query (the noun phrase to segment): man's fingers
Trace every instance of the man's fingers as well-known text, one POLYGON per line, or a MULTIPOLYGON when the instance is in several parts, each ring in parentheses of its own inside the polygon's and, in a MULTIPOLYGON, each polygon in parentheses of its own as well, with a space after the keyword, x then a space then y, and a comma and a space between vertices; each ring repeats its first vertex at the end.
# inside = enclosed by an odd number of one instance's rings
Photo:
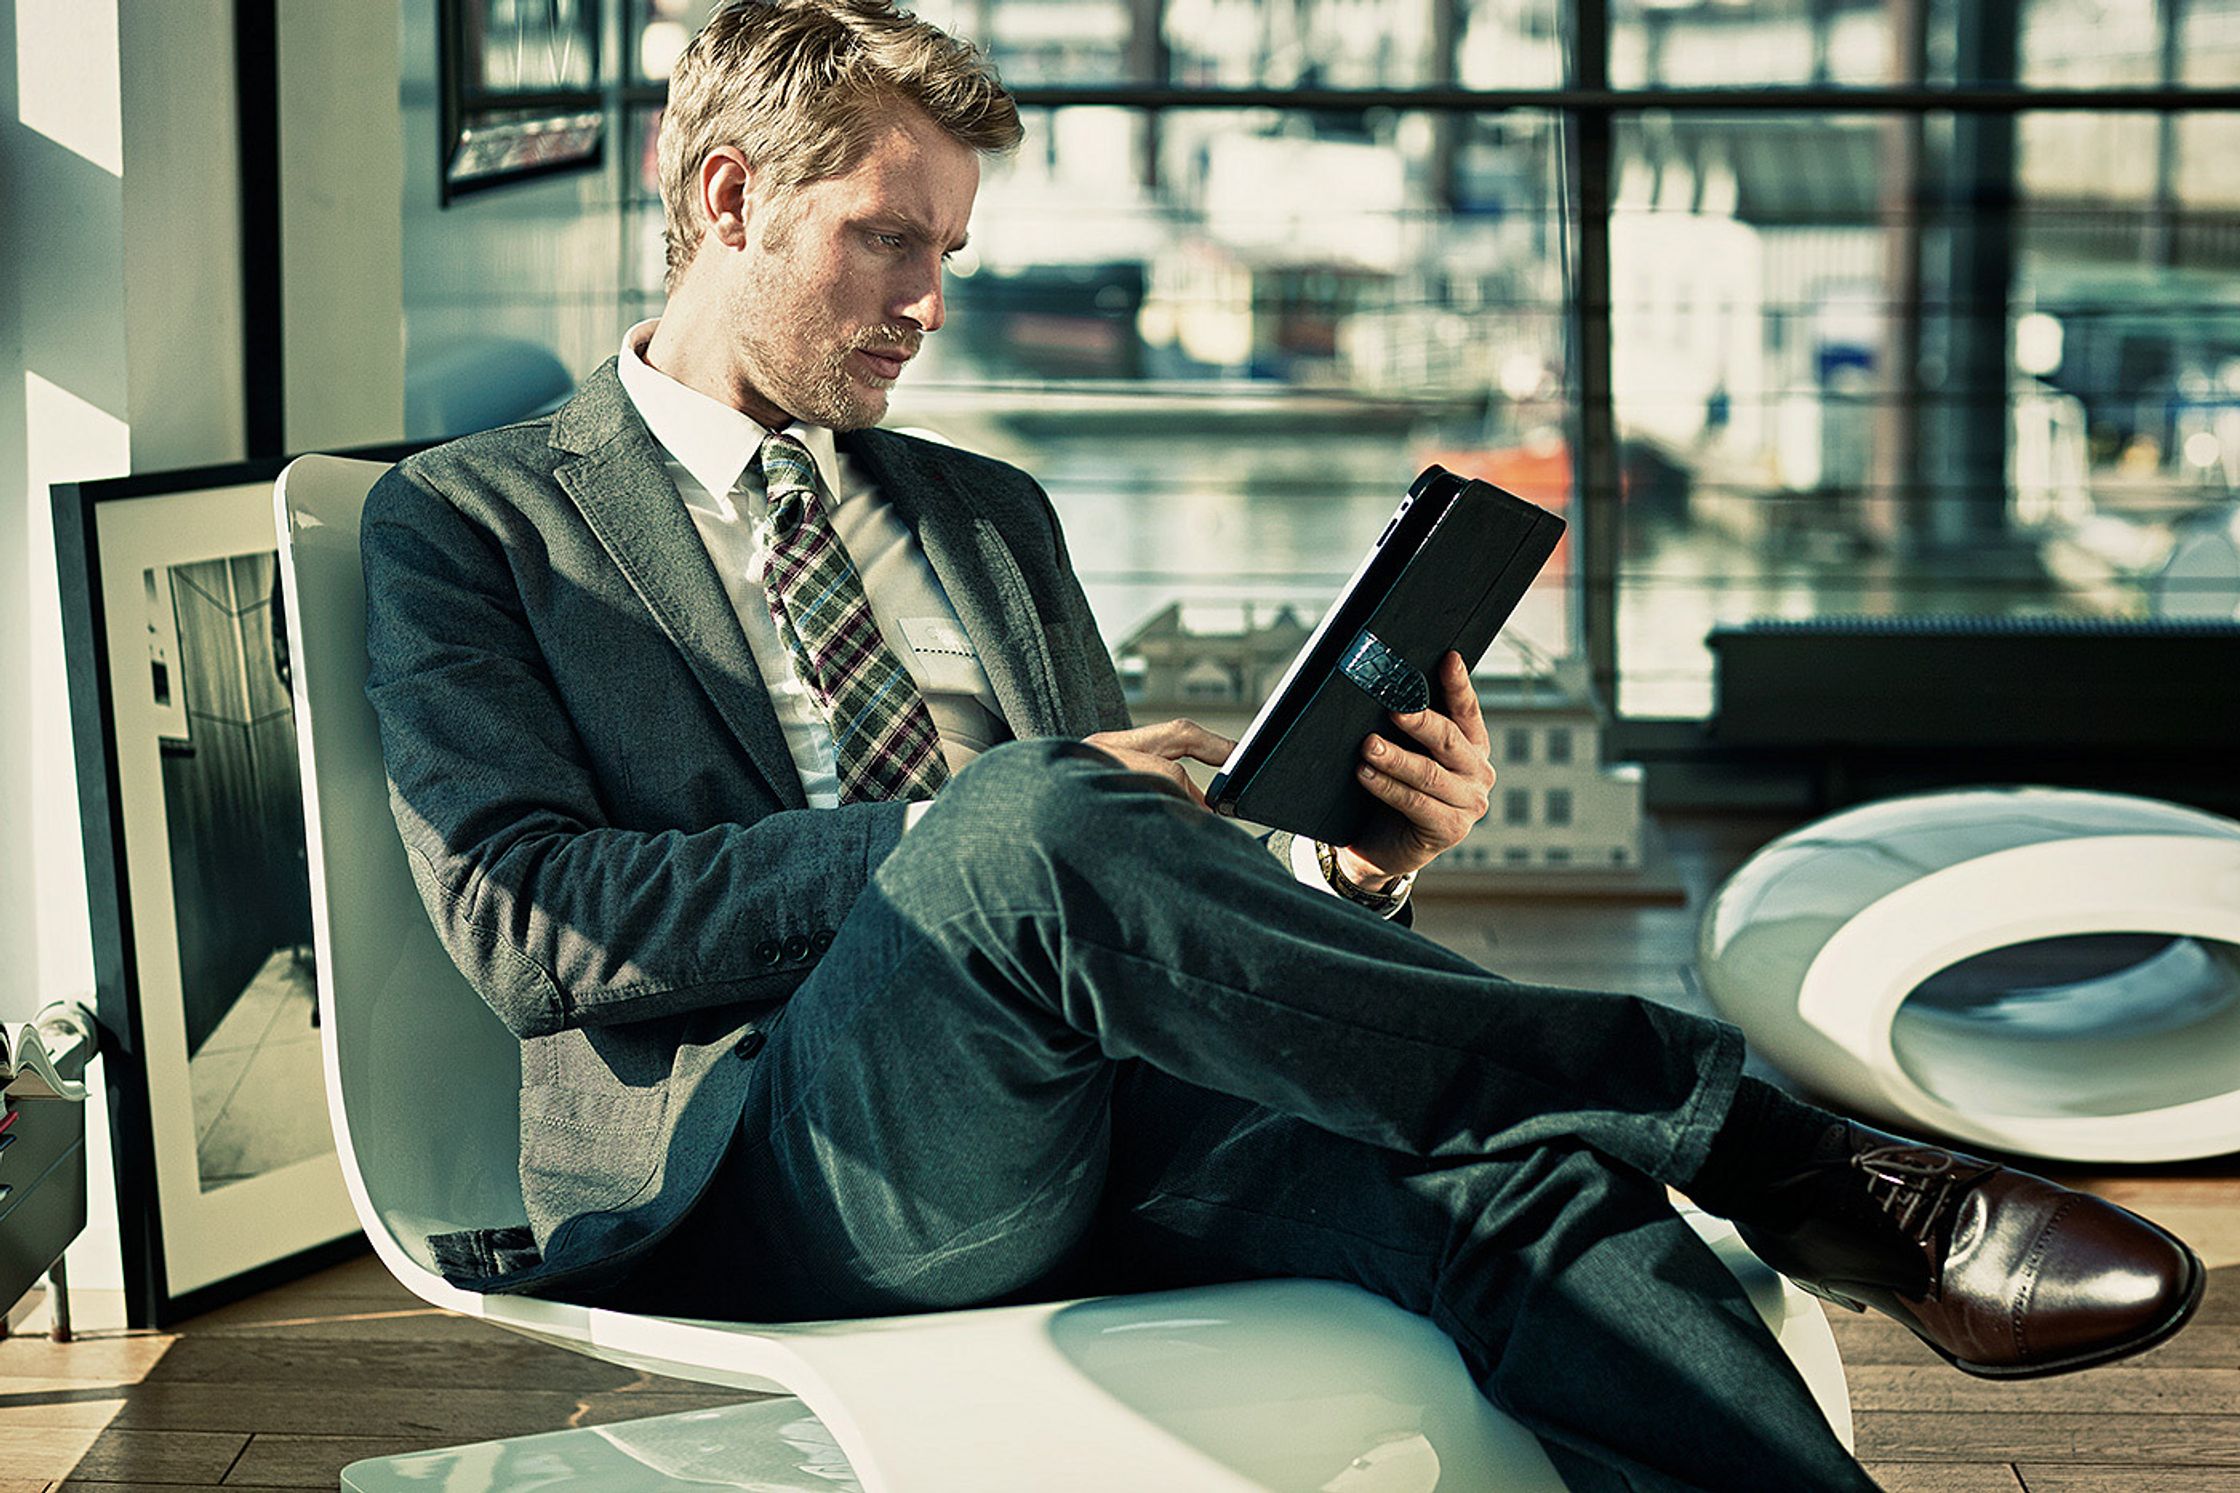
POLYGON ((1372 848, 1351 847, 1367 862, 1396 874, 1418 868, 1462 840, 1487 812, 1496 775, 1491 765, 1487 732, 1461 656, 1450 649, 1439 665, 1441 692, 1448 715, 1435 708, 1391 716, 1397 730, 1365 738, 1356 777, 1371 795, 1395 810, 1404 824, 1404 841, 1381 836, 1372 848))
POLYGON ((1371 764, 1363 763, 1358 770, 1358 779, 1371 794, 1397 811, 1415 828, 1418 837, 1435 848, 1459 841, 1468 826, 1459 821, 1464 811, 1371 764))
POLYGON ((1456 773, 1422 753, 1408 751, 1373 733, 1363 745, 1366 763, 1384 775, 1420 792, 1426 799, 1470 815, 1473 823, 1483 814, 1489 800, 1490 786, 1464 774, 1456 773))
POLYGON ((1121 739, 1134 733, 1114 732, 1098 734, 1084 739, 1086 743, 1104 752, 1132 771, 1144 773, 1164 778, 1176 784, 1192 802, 1202 808, 1208 807, 1202 792, 1190 779, 1186 770, 1177 762, 1159 754, 1128 745, 1121 739))
POLYGON ((1458 724, 1434 710, 1427 709, 1407 714, 1392 713, 1390 719, 1419 743, 1421 747, 1448 769, 1460 772, 1470 771, 1473 762, 1483 762, 1486 756, 1482 744, 1471 742, 1458 724))
POLYGON ((1203 794, 1179 762, 1153 754, 1142 754, 1135 765, 1141 770, 1165 777, 1179 786, 1192 802, 1202 809, 1208 807, 1203 794))
POLYGON ((1221 765, 1235 749, 1235 742, 1186 718, 1179 718, 1159 723, 1118 731, 1097 733, 1085 739, 1094 745, 1119 747, 1173 760, 1188 758, 1213 765, 1221 765))
POLYGON ((1166 731, 1165 748, 1161 754, 1176 759, 1186 756, 1200 762, 1216 765, 1224 763, 1237 746, 1234 741, 1188 719, 1176 719, 1154 729, 1166 731))
POLYGON ((1468 666, 1458 651, 1450 650, 1442 662, 1441 668, 1448 706, 1446 713, 1468 741, 1482 752, 1491 745, 1478 698, 1471 682, 1468 666))

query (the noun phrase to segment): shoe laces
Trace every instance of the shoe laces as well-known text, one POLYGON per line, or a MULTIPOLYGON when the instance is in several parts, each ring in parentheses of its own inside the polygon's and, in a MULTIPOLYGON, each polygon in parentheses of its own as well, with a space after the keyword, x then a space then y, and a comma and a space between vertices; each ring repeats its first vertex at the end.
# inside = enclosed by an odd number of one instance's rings
POLYGON ((1890 1145, 1855 1153, 1847 1163, 1866 1177, 1869 1192, 1902 1229, 1917 1239, 1925 1239, 1945 1210, 1956 1189, 1963 1163, 1952 1153, 1918 1146, 1890 1145))
POLYGON ((1995 1168, 1987 1163, 1919 1143, 1892 1142, 1811 1161, 1773 1185, 1774 1193, 1787 1193, 1813 1212, 1834 1208, 1860 1220, 1880 1212, 1892 1232, 1891 1243, 1916 1251, 1916 1263, 1906 1282, 1890 1281, 1906 1296, 1934 1299, 1940 1292, 1944 1258, 1948 1251, 1957 1204, 1977 1180, 1995 1168))
POLYGON ((1933 1283, 1941 1276, 1941 1257, 1951 1237, 1950 1220, 1954 1206, 1976 1180, 1995 1168, 1990 1165, 1927 1146, 1895 1144, 1862 1150, 1848 1158, 1848 1167, 1864 1175, 1866 1190, 1899 1230, 1922 1249, 1933 1283))

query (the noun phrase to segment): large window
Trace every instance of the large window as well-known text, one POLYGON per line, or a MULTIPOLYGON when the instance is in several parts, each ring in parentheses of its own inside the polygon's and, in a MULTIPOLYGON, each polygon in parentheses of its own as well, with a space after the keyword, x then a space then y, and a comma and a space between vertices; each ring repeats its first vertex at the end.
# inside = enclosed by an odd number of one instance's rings
POLYGON ((1712 662, 1702 640, 1716 624, 1836 614, 2135 617, 2167 604, 2156 584, 2179 532, 2231 508, 2240 473, 2240 179, 2225 169, 2240 114, 2187 115, 2162 153, 2162 116, 2069 110, 1986 115, 1712 114, 1618 120, 1611 234, 1613 394, 1622 465, 1625 541, 1619 571, 1619 708, 1631 716, 1702 716, 1712 703, 1712 662))
MULTIPOLYGON (((1108 643, 1175 626, 1237 645, 1311 622, 1416 471, 1430 461, 1478 474, 1566 513, 1570 537, 1484 673, 1540 673, 1626 719, 1701 719, 1714 700, 1709 631, 1722 624, 1832 614, 2129 617, 2216 598, 2157 582, 2183 536, 2233 513, 2240 476, 2240 33, 2240 0, 929 0, 922 13, 981 42, 1021 96, 1029 138, 1016 161, 989 173, 946 329, 898 395, 892 418, 1023 463, 1052 490, 1108 643)), ((666 60, 707 10, 705 0, 637 0, 631 157, 642 164, 633 242, 640 309, 659 305, 659 214, 649 150, 666 60)), ((1189 688, 1257 698, 1253 663, 1241 652, 1206 664, 1189 688)))

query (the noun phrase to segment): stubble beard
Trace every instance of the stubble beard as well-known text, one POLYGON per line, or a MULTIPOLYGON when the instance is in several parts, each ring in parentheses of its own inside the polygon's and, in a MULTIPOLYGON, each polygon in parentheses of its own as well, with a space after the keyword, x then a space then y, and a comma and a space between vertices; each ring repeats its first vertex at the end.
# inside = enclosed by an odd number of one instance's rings
POLYGON ((887 400, 884 389, 865 389, 847 368, 855 339, 843 339, 829 318, 820 313, 805 315, 800 306, 764 292, 743 295, 738 311, 742 351, 749 381, 763 398, 791 417, 842 432, 874 425, 885 415, 887 400))
MULTIPOLYGON (((920 338, 904 328, 881 323, 850 333, 822 306, 814 306, 784 275, 771 275, 738 288, 731 305, 733 324, 738 327, 750 383, 763 398, 797 419, 843 433, 876 425, 888 412, 890 379, 866 380, 850 368, 851 359, 858 350, 891 349, 914 354, 920 338)), ((794 224, 782 218, 765 231, 764 251, 780 255, 789 248, 794 224)))

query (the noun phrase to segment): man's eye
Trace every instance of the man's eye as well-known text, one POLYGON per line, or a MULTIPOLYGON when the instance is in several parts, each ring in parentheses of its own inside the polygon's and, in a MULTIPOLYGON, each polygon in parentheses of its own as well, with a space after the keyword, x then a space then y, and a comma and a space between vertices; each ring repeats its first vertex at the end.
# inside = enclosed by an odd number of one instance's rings
POLYGON ((871 238, 881 247, 898 250, 905 247, 905 240, 901 235, 889 233, 872 233, 871 238))

